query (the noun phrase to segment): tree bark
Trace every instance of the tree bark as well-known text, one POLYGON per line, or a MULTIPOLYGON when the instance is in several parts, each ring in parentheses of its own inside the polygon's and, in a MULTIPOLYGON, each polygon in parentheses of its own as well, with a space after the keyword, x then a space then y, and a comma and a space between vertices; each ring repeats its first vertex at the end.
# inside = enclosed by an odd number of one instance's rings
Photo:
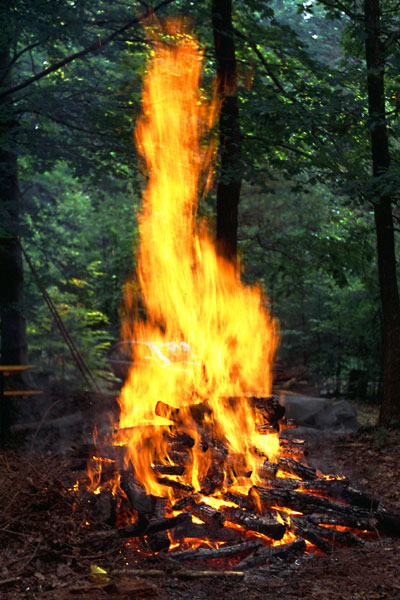
MULTIPOLYGON (((27 360, 26 327, 25 318, 23 314, 23 270, 21 250, 18 240, 20 224, 20 196, 18 184, 17 157, 14 151, 14 137, 17 124, 12 120, 10 98, 6 97, 1 100, 1 109, 0 126, 2 142, 0 149, 0 309, 1 331, 1 363, 6 364, 26 364, 27 360)), ((7 33, 4 34, 0 51, 0 73, 4 71, 9 63, 9 53, 7 33)), ((5 26, 7 13, 9 9, 8 3, 2 7, 0 15, 0 24, 5 26)))
MULTIPOLYGON (((380 414, 381 425, 388 425, 394 420, 400 420, 400 304, 397 280, 394 233, 392 210, 392 194, 385 191, 385 182, 380 181, 375 187, 373 199, 377 246, 378 269, 383 322, 383 344, 384 348, 383 365, 383 396, 380 414)), ((373 174, 374 178, 382 177, 389 172, 390 156, 385 108, 384 60, 380 34, 380 11, 379 0, 364 0, 364 13, 366 40, 367 83, 373 174)))
POLYGON ((241 184, 240 169, 240 140, 239 117, 237 93, 237 71, 232 22, 232 0, 212 0, 212 19, 217 67, 217 78, 218 92, 222 100, 219 123, 220 149, 220 174, 217 186, 217 213, 216 236, 218 253, 236 266, 237 255, 238 208, 240 197, 241 184))

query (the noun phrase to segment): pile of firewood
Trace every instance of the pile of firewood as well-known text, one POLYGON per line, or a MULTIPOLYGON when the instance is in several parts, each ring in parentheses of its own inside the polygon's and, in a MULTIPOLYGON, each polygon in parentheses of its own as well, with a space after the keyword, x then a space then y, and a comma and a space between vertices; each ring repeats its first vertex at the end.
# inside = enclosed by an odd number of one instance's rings
MULTIPOLYGON (((280 455, 277 462, 270 462, 267 457, 260 457, 264 461, 258 473, 263 485, 253 485, 246 496, 230 490, 223 492, 220 468, 227 459, 229 452, 222 440, 214 438, 211 431, 204 431, 202 437, 202 450, 211 454, 212 462, 199 494, 184 479, 188 450, 195 443, 190 435, 179 430, 185 410, 190 410, 192 418, 199 423, 199 431, 205 414, 209 409, 208 404, 197 404, 179 411, 159 401, 156 410, 157 415, 167 417, 174 423, 164 434, 170 436, 171 448, 169 456, 175 464, 152 464, 159 483, 174 490, 175 503, 148 494, 135 476, 134 467, 123 468, 124 447, 103 444, 81 446, 75 453, 76 458, 93 460, 102 465, 101 490, 83 492, 82 499, 97 515, 101 514, 105 529, 90 532, 89 536, 94 546, 101 547, 121 538, 129 539, 149 555, 170 550, 170 557, 180 562, 228 559, 242 569, 267 563, 274 558, 291 558, 311 549, 329 554, 334 547, 362 545, 368 537, 378 531, 392 535, 400 535, 400 514, 386 509, 377 497, 354 487, 347 478, 324 475, 303 462, 307 452, 305 441, 280 439, 280 455), (116 470, 120 476, 119 491, 115 495, 107 484, 114 477, 116 470), (218 510, 210 505, 210 496, 224 501, 218 510)), ((284 416, 285 409, 273 398, 252 398, 252 402, 265 418, 265 424, 261 428, 266 435, 270 432, 293 426, 284 416)))

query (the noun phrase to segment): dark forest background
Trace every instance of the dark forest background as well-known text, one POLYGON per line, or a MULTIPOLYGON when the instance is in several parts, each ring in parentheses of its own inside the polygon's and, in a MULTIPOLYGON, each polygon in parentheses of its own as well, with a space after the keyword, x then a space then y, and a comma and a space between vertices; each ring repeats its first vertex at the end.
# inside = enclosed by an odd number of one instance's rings
POLYGON ((216 229, 220 251, 234 260, 237 253, 245 266, 243 280, 263 282, 282 333, 278 359, 284 369, 306 365, 309 379, 327 392, 347 391, 350 374, 358 371, 363 398, 381 403, 381 423, 388 425, 400 420, 400 311, 395 258, 398 251, 400 160, 400 3, 393 0, 309 0, 303 3, 290 0, 195 1, 167 0, 160 2, 81 0, 2 0, 0 13, 0 296, 3 364, 36 363, 52 385, 71 388, 83 385, 80 376, 20 249, 19 239, 81 353, 104 387, 114 378, 107 358, 119 335, 123 283, 134 273, 134 251, 138 238, 136 218, 144 180, 132 137, 140 110, 141 84, 149 48, 143 28, 144 18, 153 10, 160 19, 169 15, 189 16, 205 51, 205 84, 209 86, 218 73, 221 81, 236 83, 219 90, 224 100, 219 128, 223 143, 214 187, 199 209, 216 229))

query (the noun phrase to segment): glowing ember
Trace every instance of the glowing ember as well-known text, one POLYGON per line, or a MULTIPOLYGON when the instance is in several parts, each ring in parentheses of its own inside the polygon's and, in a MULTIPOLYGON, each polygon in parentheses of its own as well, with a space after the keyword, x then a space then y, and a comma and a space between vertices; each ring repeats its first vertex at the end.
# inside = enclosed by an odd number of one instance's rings
MULTIPOLYGON (((168 430, 171 415, 161 415, 156 406, 160 400, 179 411, 179 431, 190 435, 194 441, 183 478, 177 478, 198 490, 211 465, 211 455, 204 448, 192 406, 207 403, 202 420, 204 427, 229 450, 224 475, 226 482, 236 481, 236 473, 252 472, 254 483, 261 454, 273 459, 279 446, 277 434, 259 435, 255 425, 262 420, 245 395, 268 395, 271 390, 271 365, 277 341, 274 325, 265 308, 266 300, 260 287, 244 287, 234 267, 219 257, 203 223, 196 219, 198 194, 210 182, 210 159, 214 152, 213 145, 205 141, 217 113, 217 101, 208 102, 201 91, 202 50, 180 20, 168 21, 163 31, 153 31, 153 49, 144 84, 143 97, 143 113, 136 130, 137 145, 144 157, 149 177, 139 221, 140 239, 138 274, 147 319, 123 323, 124 336, 132 341, 134 365, 120 397, 121 416, 115 442, 127 445, 127 456, 135 470, 135 475, 149 494, 166 495, 166 488, 158 482, 151 465, 171 463, 168 430), (149 357, 149 341, 152 351, 149 357)), ((126 300, 130 308, 134 299, 128 294, 126 300)), ((251 479, 241 484, 251 486, 251 479)))

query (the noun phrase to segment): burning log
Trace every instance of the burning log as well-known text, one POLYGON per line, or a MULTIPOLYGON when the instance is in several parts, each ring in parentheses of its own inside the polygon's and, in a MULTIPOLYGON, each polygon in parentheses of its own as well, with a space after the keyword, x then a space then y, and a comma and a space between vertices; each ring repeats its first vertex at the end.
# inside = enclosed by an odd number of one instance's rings
POLYGON ((183 484, 177 481, 169 479, 165 477, 158 477, 157 480, 159 483, 168 487, 172 487, 172 488, 183 491, 191 492, 194 490, 191 486, 183 484))
POLYGON ((278 464, 267 461, 265 461, 262 467, 260 467, 257 473, 263 480, 272 480, 276 478, 276 476, 278 469, 278 464))
POLYGON ((182 525, 191 524, 192 520, 190 513, 182 513, 173 517, 158 518, 151 521, 144 519, 140 522, 126 526, 117 530, 120 537, 125 538, 137 537, 145 535, 150 535, 169 530, 182 525))
POLYGON ((169 459, 174 463, 181 466, 186 464, 189 458, 189 454, 186 452, 170 450, 168 454, 169 459))
POLYGON ((191 417, 196 423, 201 424, 204 420, 205 415, 211 415, 212 411, 207 403, 200 403, 194 404, 180 408, 175 408, 161 401, 158 401, 155 408, 155 414, 173 421, 178 424, 187 422, 187 417, 191 417))
POLYGON ((99 522, 112 526, 114 526, 116 521, 117 515, 117 500, 116 496, 112 494, 111 490, 102 490, 96 497, 95 505, 95 509, 99 522))
POLYGON ((317 479, 317 471, 312 467, 303 464, 293 459, 284 457, 280 457, 278 460, 279 469, 284 472, 297 476, 304 480, 317 479))
POLYGON ((284 438, 280 438, 280 456, 285 457, 297 459, 304 459, 308 454, 308 449, 305 443, 301 443, 301 440, 288 440, 284 438))
POLYGON ((376 530, 377 520, 369 513, 362 517, 358 515, 338 513, 333 510, 327 510, 326 512, 322 513, 317 512, 307 516, 307 519, 311 522, 317 525, 325 525, 333 527, 340 526, 348 527, 365 531, 371 531, 376 530))
POLYGON ((242 526, 246 530, 260 533, 275 540, 281 540, 286 530, 286 525, 280 523, 271 515, 267 515, 259 516, 240 508, 234 508, 228 507, 223 509, 223 513, 229 522, 242 526))
POLYGON ((188 523, 186 524, 177 526, 173 531, 172 535, 174 539, 179 539, 192 538, 204 540, 237 543, 243 540, 239 531, 226 526, 224 527, 216 528, 210 527, 206 524, 188 523))
POLYGON ((225 499, 238 505, 239 507, 250 510, 255 510, 256 504, 251 496, 245 496, 238 493, 228 492, 224 495, 225 499))
POLYGON ((225 545, 218 548, 217 549, 201 548, 176 552, 171 555, 175 561, 193 561, 200 560, 217 559, 240 556, 241 555, 253 551, 263 544, 259 541, 248 541, 240 544, 232 545, 225 545))
POLYGON ((132 508, 142 514, 154 513, 154 497, 148 495, 142 486, 134 479, 133 475, 125 472, 121 475, 120 486, 125 493, 128 500, 132 508))
POLYGON ((165 521, 165 515, 167 503, 167 500, 163 498, 157 498, 155 502, 154 515, 154 520, 149 523, 145 533, 144 542, 147 547, 153 554, 163 550, 167 551, 170 546, 170 538, 164 526, 168 529, 172 527, 176 526, 176 522, 171 524, 171 521, 165 521), (154 527, 156 522, 159 527, 154 527))
POLYGON ((202 503, 196 503, 192 498, 189 504, 190 512, 195 516, 204 521, 207 525, 213 529, 223 527, 225 521, 225 517, 223 513, 217 510, 206 504, 202 503))
POLYGON ((301 538, 297 538, 297 539, 289 543, 278 546, 264 547, 260 547, 253 553, 240 562, 236 567, 239 569, 246 569, 265 564, 271 560, 276 558, 285 559, 290 559, 298 555, 303 554, 306 549, 306 545, 305 540, 301 538))
POLYGON ((323 528, 320 527, 310 522, 303 518, 291 516, 290 519, 289 530, 296 535, 303 538, 316 546, 325 553, 329 553, 332 548, 331 544, 322 537, 321 536, 323 528))
POLYGON ((183 465, 167 464, 156 464, 152 465, 152 467, 155 472, 159 474, 166 475, 174 475, 179 476, 183 475, 183 474, 185 470, 185 466, 183 465))
POLYGON ((286 408, 278 402, 275 397, 271 396, 272 397, 252 397, 250 400, 253 406, 257 408, 264 416, 269 423, 276 423, 285 416, 286 408))
POLYGON ((257 433, 264 435, 273 434, 277 433, 279 430, 279 426, 277 423, 271 424, 273 423, 263 423, 265 424, 260 424, 256 425, 256 429, 257 433))
POLYGON ((282 417, 279 421, 279 426, 281 430, 290 429, 295 429, 297 428, 297 424, 293 419, 289 419, 286 417, 282 417))
MULTIPOLYGON (((350 531, 337 530, 335 527, 329 526, 318 525, 318 530, 324 538, 331 540, 333 547, 337 543, 342 546, 360 546, 364 544, 364 540, 357 535, 350 531)), ((309 517, 307 520, 310 523, 309 517)))
POLYGON ((287 490, 269 489, 258 486, 253 486, 249 492, 251 496, 255 496, 255 501, 257 501, 257 494, 263 508, 270 508, 276 506, 283 508, 287 508, 304 513, 310 513, 321 510, 326 511, 331 511, 338 515, 350 516, 355 518, 368 519, 369 515, 368 511, 364 509, 335 501, 305 492, 287 490))

